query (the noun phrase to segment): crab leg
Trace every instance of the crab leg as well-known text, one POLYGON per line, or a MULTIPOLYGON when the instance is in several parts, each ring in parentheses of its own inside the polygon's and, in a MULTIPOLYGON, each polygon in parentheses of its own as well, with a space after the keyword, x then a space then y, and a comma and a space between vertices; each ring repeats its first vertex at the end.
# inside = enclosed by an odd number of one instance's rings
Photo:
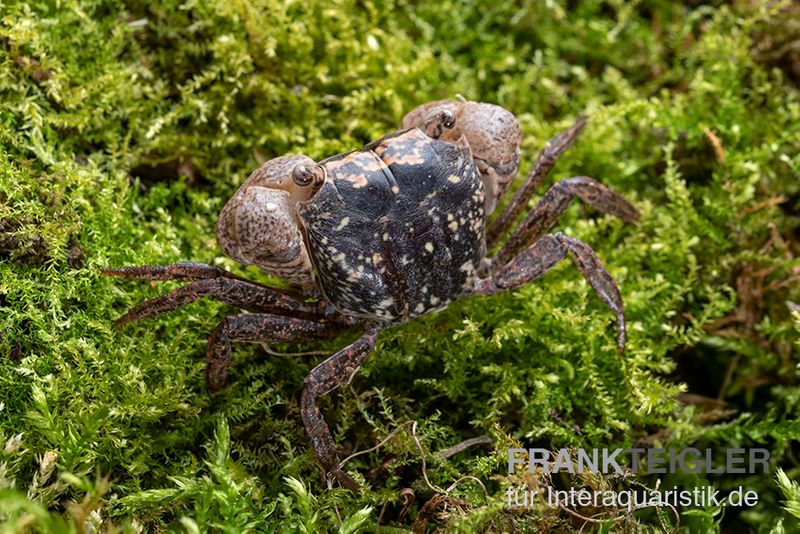
POLYGON ((207 346, 206 382, 210 391, 217 391, 224 385, 231 360, 231 353, 230 341, 263 342, 267 343, 284 342, 291 343, 319 339, 320 337, 331 338, 348 329, 348 326, 340 323, 320 323, 308 320, 268 314, 241 314, 227 317, 218 325, 209 338, 207 346))
POLYGON ((114 322, 117 326, 166 313, 207 296, 229 305, 256 312, 286 314, 292 316, 311 318, 325 318, 335 313, 331 308, 318 303, 306 303, 290 293, 245 280, 222 269, 204 264, 187 262, 168 266, 136 266, 102 270, 104 274, 119 276, 129 279, 193 281, 191 283, 176 289, 169 293, 138 304, 114 322))
POLYGON ((169 312, 207 296, 211 297, 223 303, 253 312, 286 314, 292 316, 311 318, 323 318, 334 314, 333 309, 317 303, 307 303, 268 287, 241 280, 224 278, 196 281, 176 289, 171 292, 138 304, 114 322, 118 326, 130 322, 152 317, 169 312))
POLYGON ((521 250, 551 228, 557 219, 567 208, 576 195, 585 202, 599 211, 613 215, 631 224, 638 219, 639 213, 625 198, 592 179, 584 176, 580 176, 559 181, 546 192, 534 208, 529 212, 492 260, 492 265, 495 269, 504 265, 521 250))
POLYGON ((170 265, 153 265, 129 266, 103 269, 101 272, 106 275, 111 275, 133 280, 163 280, 192 281, 223 277, 226 278, 243 280, 243 279, 221 268, 198 262, 180 262, 170 265))
POLYGON ((531 197, 547 176, 561 154, 573 145, 577 136, 586 123, 586 117, 579 117, 575 124, 549 141, 540 153, 536 161, 526 176, 522 184, 517 190, 513 198, 504 210, 490 225, 487 232, 487 246, 490 250, 511 227, 531 197))
POLYGON ((301 400, 301 412, 305 427, 315 452, 325 469, 329 470, 343 486, 356 491, 360 486, 340 468, 338 454, 330 430, 319 409, 316 399, 333 391, 341 385, 350 381, 375 345, 379 329, 372 328, 361 336, 357 341, 333 355, 315 367, 306 378, 301 400))
POLYGON ((605 269, 593 250, 580 240, 557 233, 545 236, 531 245, 490 278, 478 280, 474 292, 488 294, 513 289, 532 281, 548 271, 569 254, 584 277, 608 308, 615 313, 617 322, 617 347, 623 353, 626 340, 626 329, 623 302, 618 288, 612 277, 605 269))

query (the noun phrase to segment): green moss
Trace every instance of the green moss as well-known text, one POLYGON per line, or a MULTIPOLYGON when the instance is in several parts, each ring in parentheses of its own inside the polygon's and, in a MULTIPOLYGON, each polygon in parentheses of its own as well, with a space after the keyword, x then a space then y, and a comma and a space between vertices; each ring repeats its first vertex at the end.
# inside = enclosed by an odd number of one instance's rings
MULTIPOLYGON (((114 2, 10 3, 0 9, 0 393, 0 519, 5 529, 76 532, 91 527, 156 530, 371 530, 379 524, 406 531, 415 522, 448 529, 581 528, 574 518, 558 508, 511 516, 503 512, 503 488, 520 481, 505 475, 505 449, 522 443, 548 447, 632 446, 766 447, 788 477, 668 475, 659 484, 743 486, 759 491, 759 505, 747 510, 682 510, 681 525, 692 530, 749 528, 765 532, 795 525, 798 427, 798 320, 789 312, 798 295, 798 199, 800 195, 800 94, 787 45, 800 39, 793 5, 741 1, 729 6, 685 6, 670 2, 350 2, 252 2, 245 0, 165 5, 114 2), (519 115, 525 134, 523 171, 548 139, 586 113, 591 123, 550 178, 590 175, 632 199, 643 214, 635 228, 576 204, 560 219, 559 229, 592 245, 622 288, 631 334, 624 357, 614 350, 613 318, 568 262, 512 295, 470 299, 386 333, 353 384, 332 395, 323 405, 337 442, 347 451, 370 449, 407 420, 416 420, 431 483, 444 488, 466 473, 488 484, 488 503, 477 484, 463 483, 444 502, 423 483, 419 447, 406 428, 376 451, 348 462, 348 469, 369 475, 370 490, 358 495, 323 485, 300 420, 298 400, 303 379, 318 357, 270 357, 257 346, 236 345, 230 383, 221 396, 208 396, 203 381, 204 338, 231 308, 205 300, 165 316, 115 331, 111 322, 131 305, 172 288, 103 278, 98 271, 107 266, 204 260, 264 281, 265 276, 222 257, 214 238, 215 215, 258 162, 292 151, 318 158, 354 148, 397 127, 403 114, 424 101, 458 95, 503 105, 519 115), (495 441, 443 460, 435 452, 484 433, 495 441)), ((669 528, 676 520, 667 510, 641 512, 606 528, 669 528)), ((316 350, 333 350, 347 339, 307 345, 316 350)), ((575 480, 576 486, 622 482, 575 480)))

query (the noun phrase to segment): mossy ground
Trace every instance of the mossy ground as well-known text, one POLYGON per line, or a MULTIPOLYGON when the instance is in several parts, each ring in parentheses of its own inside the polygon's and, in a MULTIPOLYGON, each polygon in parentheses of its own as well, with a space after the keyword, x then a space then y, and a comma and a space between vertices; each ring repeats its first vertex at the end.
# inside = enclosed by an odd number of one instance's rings
MULTIPOLYGON (((682 509, 680 526, 691 533, 712 530, 791 531, 800 512, 800 488, 790 480, 800 474, 798 357, 800 245, 800 58, 800 12, 789 2, 737 1, 730 5, 646 1, 515 2, 227 1, 157 4, 70 1, 0 4, 0 448, 0 520, 3 530, 81 532, 94 529, 217 531, 372 530, 445 529, 668 530, 677 523, 670 509, 639 511, 616 522, 586 524, 559 508, 504 513, 504 488, 537 481, 505 476, 506 449, 511 446, 576 447, 660 446, 765 447, 772 452, 771 476, 669 475, 640 479, 647 487, 711 484, 724 491, 740 484, 759 492, 759 505, 748 509, 682 509), (204 338, 231 308, 206 300, 162 317, 115 331, 111 322, 131 305, 174 287, 103 278, 101 267, 194 260, 209 262, 262 281, 267 277, 222 257, 214 238, 215 216, 239 183, 264 159, 294 151, 318 158, 354 148, 397 127, 403 114, 424 101, 457 95, 501 104, 519 115, 525 132, 523 172, 546 140, 584 113, 591 123, 551 176, 591 175, 631 198, 643 214, 639 226, 627 226, 575 204, 560 220, 558 230, 591 243, 622 288, 631 332, 625 357, 614 351, 613 319, 568 261, 527 288, 503 296, 471 299, 384 334, 360 374, 323 404, 337 442, 346 452, 371 448, 407 420, 415 420, 431 483, 445 487, 465 473, 481 478, 490 492, 488 503, 475 483, 463 483, 445 498, 423 485, 420 452, 406 428, 378 450, 347 465, 367 478, 370 488, 360 494, 326 489, 302 428, 298 404, 303 377, 320 357, 269 356, 258 346, 237 343, 228 388, 210 397, 203 382, 204 338), (481 434, 494 440, 443 460, 434 453, 481 434)), ((588 487, 624 487, 630 483, 611 478, 558 482, 588 487)), ((333 350, 346 340, 301 346, 302 350, 333 350)), ((583 515, 606 519, 613 510, 578 510, 583 515)))

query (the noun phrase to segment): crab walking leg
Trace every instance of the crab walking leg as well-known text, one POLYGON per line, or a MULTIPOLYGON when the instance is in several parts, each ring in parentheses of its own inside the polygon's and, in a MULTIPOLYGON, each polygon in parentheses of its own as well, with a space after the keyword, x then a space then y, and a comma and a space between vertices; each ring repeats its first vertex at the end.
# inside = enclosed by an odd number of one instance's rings
POLYGON ((117 276, 132 280, 161 280, 192 281, 216 278, 243 279, 221 268, 198 262, 180 262, 170 265, 153 265, 129 266, 103 269, 101 272, 106 275, 117 276))
POLYGON ((306 378, 301 400, 301 412, 305 428, 315 452, 325 469, 329 470, 343 486, 353 490, 358 490, 358 484, 340 468, 338 454, 330 430, 321 413, 317 404, 317 398, 326 395, 341 385, 350 381, 375 345, 379 330, 373 327, 352 344, 333 355, 315 367, 306 378))
POLYGON ((230 341, 267 342, 265 343, 286 342, 290 343, 316 339, 322 337, 331 338, 345 330, 348 326, 337 323, 320 323, 308 320, 268 314, 241 314, 227 317, 218 325, 209 338, 207 346, 206 382, 209 390, 214 391, 221 389, 225 382, 231 361, 231 352, 230 341))
POLYGON ((152 317, 169 312, 207 296, 229 305, 254 312, 287 314, 294 317, 317 318, 327 317, 335 313, 331 307, 316 303, 307 303, 279 290, 237 278, 220 277, 194 281, 171 292, 138 304, 114 322, 116 326, 152 317))
POLYGON ((586 124, 587 119, 581 115, 572 127, 560 133, 548 142, 539 155, 536 161, 526 176, 522 184, 517 190, 513 198, 503 211, 490 225, 487 232, 487 246, 490 250, 511 227, 531 197, 539 187, 554 166, 559 156, 573 145, 579 133, 586 124))
POLYGON ((634 223, 639 217, 638 212, 625 198, 592 179, 584 176, 580 176, 559 181, 543 195, 539 201, 512 233, 492 260, 492 266, 496 269, 504 265, 521 250, 549 230, 558 218, 567 208, 576 195, 589 205, 599 211, 613 215, 628 223, 634 223))
POLYGON ((491 277, 477 281, 475 292, 487 294, 513 289, 532 281, 548 271, 569 254, 584 277, 608 308, 615 313, 617 324, 617 345, 620 352, 624 352, 626 333, 623 302, 618 287, 593 250, 580 240, 558 233, 545 236, 531 245, 491 277))

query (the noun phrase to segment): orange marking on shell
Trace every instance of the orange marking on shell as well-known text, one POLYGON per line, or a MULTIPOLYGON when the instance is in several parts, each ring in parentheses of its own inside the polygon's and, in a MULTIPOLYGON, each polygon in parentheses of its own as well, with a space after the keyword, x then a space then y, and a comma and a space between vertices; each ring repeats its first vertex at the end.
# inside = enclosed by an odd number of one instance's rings
POLYGON ((379 172, 383 170, 385 166, 381 160, 376 156, 368 157, 370 158, 364 157, 353 160, 358 166, 362 169, 367 172, 379 172))
POLYGON ((425 162, 420 155, 420 150, 430 140, 420 129, 413 129, 404 133, 381 142, 373 151, 381 158, 387 166, 395 163, 411 165, 417 165, 425 162), (390 148, 397 152, 406 152, 405 156, 392 156, 384 157, 386 151, 390 148))
POLYGON ((413 152, 407 153, 399 156, 389 157, 385 158, 384 160, 387 165, 399 164, 404 165, 419 165, 424 163, 424 158, 420 156, 418 152, 415 149, 413 152))
POLYGON ((342 180, 348 181, 352 184, 353 188, 358 189, 367 185, 368 181, 365 175, 347 175, 339 177, 342 180))
POLYGON ((418 129, 413 129, 406 132, 383 141, 375 148, 375 152, 380 154, 385 149, 388 144, 392 144, 400 142, 408 142, 415 144, 426 139, 428 137, 418 129))
POLYGON ((324 166, 328 172, 334 171, 339 169, 353 162, 357 157, 358 153, 351 153, 339 159, 331 161, 325 162, 324 166))

